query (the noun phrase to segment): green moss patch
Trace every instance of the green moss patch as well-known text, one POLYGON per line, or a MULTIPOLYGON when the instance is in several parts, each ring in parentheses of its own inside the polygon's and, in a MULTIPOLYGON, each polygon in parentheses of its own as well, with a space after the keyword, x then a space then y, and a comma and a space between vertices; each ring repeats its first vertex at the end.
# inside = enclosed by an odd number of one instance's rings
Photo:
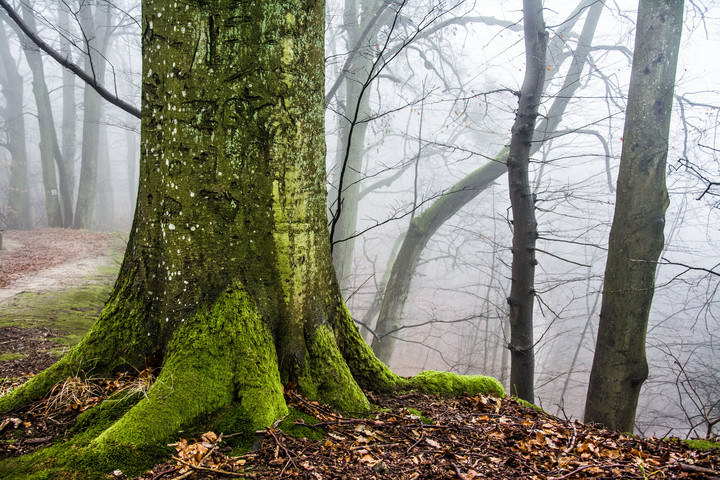
POLYGON ((460 375, 448 372, 430 371, 425 371, 419 373, 409 379, 410 388, 414 390, 446 397, 450 397, 464 395, 472 395, 480 393, 496 395, 503 398, 505 395, 504 387, 494 378, 480 375, 460 375))
POLYGON ((700 450, 707 450, 716 448, 720 448, 720 443, 704 439, 687 439, 683 441, 687 444, 687 445, 693 449, 700 450))

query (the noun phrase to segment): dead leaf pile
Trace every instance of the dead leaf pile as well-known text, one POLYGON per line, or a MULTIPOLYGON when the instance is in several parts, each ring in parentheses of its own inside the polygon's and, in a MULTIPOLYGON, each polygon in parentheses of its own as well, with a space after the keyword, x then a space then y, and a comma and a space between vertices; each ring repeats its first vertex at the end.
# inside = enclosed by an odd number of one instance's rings
POLYGON ((521 478, 534 480, 593 479, 702 479, 720 478, 720 451, 694 451, 679 440, 642 439, 575 422, 565 421, 520 405, 515 400, 481 396, 448 399, 419 395, 408 395, 397 398, 370 397, 382 410, 371 418, 352 418, 336 414, 327 408, 291 392, 286 392, 289 405, 314 417, 318 422, 311 425, 299 419, 294 424, 321 431, 325 437, 318 441, 294 438, 274 428, 259 432, 264 438, 258 450, 240 457, 228 457, 219 446, 221 437, 209 432, 197 443, 178 442, 174 462, 159 466, 140 479, 218 479, 239 477, 265 479, 301 478, 306 479, 495 479, 521 478))

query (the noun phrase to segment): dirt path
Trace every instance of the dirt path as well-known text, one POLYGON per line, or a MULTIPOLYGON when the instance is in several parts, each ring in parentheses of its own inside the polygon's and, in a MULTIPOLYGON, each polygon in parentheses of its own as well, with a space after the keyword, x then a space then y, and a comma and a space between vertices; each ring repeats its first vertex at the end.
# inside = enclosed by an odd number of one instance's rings
POLYGON ((4 231, 3 236, 3 248, 0 252, 0 307, 8 302, 16 295, 23 292, 40 292, 71 287, 82 284, 87 276, 92 274, 102 267, 112 265, 113 260, 110 247, 118 242, 118 235, 60 229, 44 229, 28 231, 4 231))

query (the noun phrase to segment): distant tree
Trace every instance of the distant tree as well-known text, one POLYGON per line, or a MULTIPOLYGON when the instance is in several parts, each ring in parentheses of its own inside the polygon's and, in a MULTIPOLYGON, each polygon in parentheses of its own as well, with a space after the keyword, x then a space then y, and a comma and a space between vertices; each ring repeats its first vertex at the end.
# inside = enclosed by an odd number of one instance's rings
MULTIPOLYGON (((85 83, 83 98, 84 109, 82 139, 81 165, 74 224, 75 228, 91 229, 96 200, 98 176, 98 165, 100 153, 100 122, 103 102, 100 96, 90 83, 85 83)), ((104 83, 105 72, 107 67, 106 54, 112 32, 112 10, 107 2, 81 2, 79 13, 80 26, 84 40, 85 56, 85 72, 100 84, 104 83)))
POLYGON ((9 190, 7 207, 4 213, 4 227, 11 229, 31 229, 33 225, 33 218, 30 201, 30 183, 28 175, 27 151, 25 129, 25 120, 23 108, 24 88, 23 81, 9 47, 9 43, 4 24, 0 22, 0 79, 0 87, 5 100, 5 107, 3 111, 4 120, 7 129, 6 136, 1 143, 9 152, 11 160, 9 190))
MULTIPOLYGON (((63 210, 60 201, 62 193, 63 204, 71 209, 73 205, 68 183, 58 182, 58 176, 56 172, 56 164, 60 171, 64 171, 64 163, 60 153, 51 103, 45 76, 45 72, 41 54, 38 48, 31 42, 27 41, 22 32, 17 33, 22 43, 27 61, 32 73, 32 87, 37 109, 37 117, 40 135, 40 157, 42 169, 44 192, 44 200, 48 227, 60 227, 64 226, 63 210)), ((23 18, 31 31, 37 32, 35 14, 31 3, 23 3, 22 8, 23 18)), ((60 180, 65 177, 61 173, 60 180)))
POLYGON ((665 181, 669 131, 684 5, 683 0, 640 0, 620 166, 617 184, 615 213, 609 239, 609 245, 598 334, 586 403, 585 421, 603 423, 610 428, 632 432, 640 390, 648 374, 645 346, 648 320, 654 292, 656 265, 664 244, 665 211, 669 201, 665 181))

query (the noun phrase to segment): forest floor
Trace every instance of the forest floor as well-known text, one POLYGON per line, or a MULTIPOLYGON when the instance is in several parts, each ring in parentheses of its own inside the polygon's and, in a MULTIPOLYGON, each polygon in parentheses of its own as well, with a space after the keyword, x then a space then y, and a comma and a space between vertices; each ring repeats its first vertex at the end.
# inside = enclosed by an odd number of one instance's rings
POLYGON ((55 362, 65 349, 77 342, 90 326, 104 304, 117 273, 125 242, 121 235, 62 229, 44 229, 28 231, 3 231, 3 247, 0 251, 0 378, 24 378, 45 368, 55 362))
MULTIPOLYGON (((695 449, 680 439, 644 439, 573 421, 560 419, 506 398, 502 399, 480 395, 448 399, 416 394, 388 397, 368 394, 376 409, 372 417, 343 416, 288 389, 286 396, 292 414, 274 427, 258 432, 251 451, 232 449, 234 432, 208 432, 179 439, 169 447, 168 460, 134 480, 258 478, 347 479, 546 479, 720 479, 720 449, 695 449)), ((0 257, 0 396, 53 362, 89 328, 107 297, 118 268, 123 239, 115 235, 47 229, 39 232, 5 232, 0 257)), ((54 442, 70 439, 78 415, 102 404, 107 397, 126 390, 140 396, 152 382, 154 372, 148 370, 106 379, 69 378, 54 389, 50 396, 0 418, 0 461, 10 462, 54 442)), ((117 470, 107 478, 127 479, 117 470)))

